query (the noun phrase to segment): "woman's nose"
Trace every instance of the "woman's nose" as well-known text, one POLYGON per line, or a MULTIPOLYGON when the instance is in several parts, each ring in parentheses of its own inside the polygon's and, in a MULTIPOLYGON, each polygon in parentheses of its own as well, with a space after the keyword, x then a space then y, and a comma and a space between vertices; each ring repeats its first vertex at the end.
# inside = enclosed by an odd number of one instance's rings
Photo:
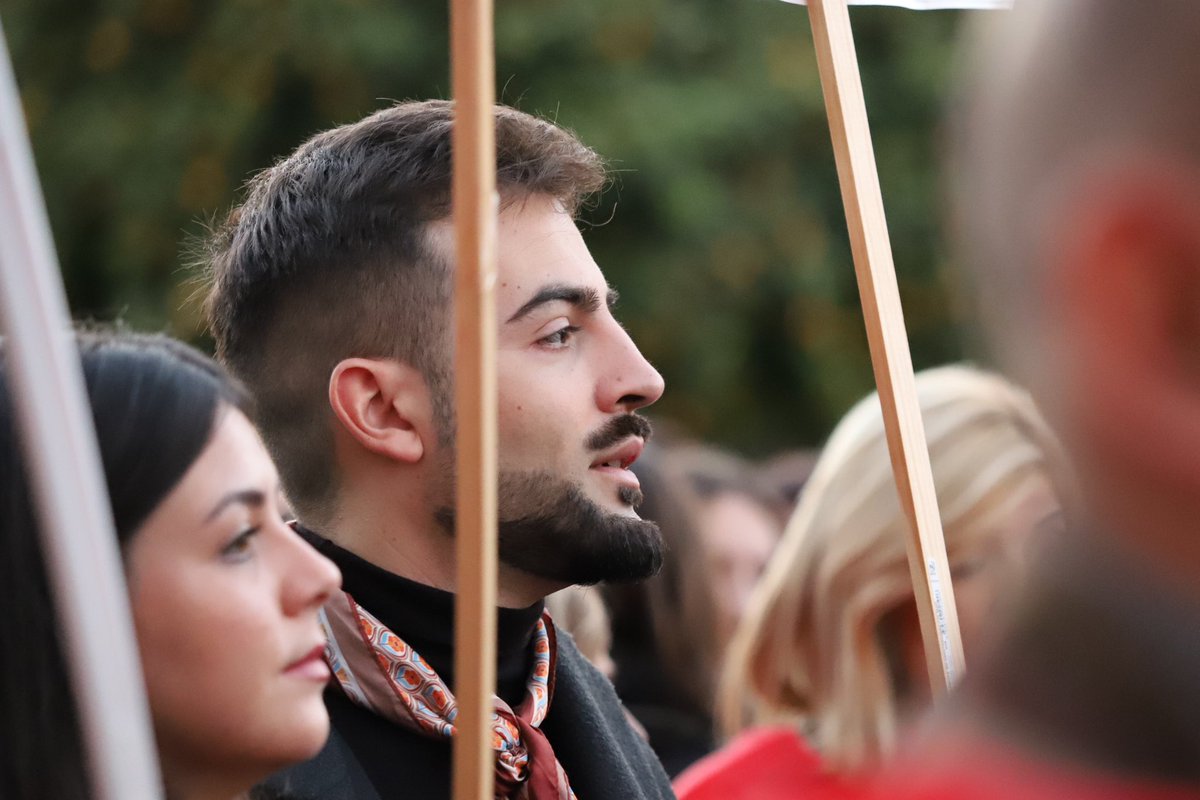
POLYGON ((342 577, 339 568, 331 561, 294 533, 289 530, 292 540, 290 545, 293 550, 293 557, 287 567, 288 573, 284 576, 285 594, 285 610, 290 614, 297 614, 322 606, 341 585, 342 577))

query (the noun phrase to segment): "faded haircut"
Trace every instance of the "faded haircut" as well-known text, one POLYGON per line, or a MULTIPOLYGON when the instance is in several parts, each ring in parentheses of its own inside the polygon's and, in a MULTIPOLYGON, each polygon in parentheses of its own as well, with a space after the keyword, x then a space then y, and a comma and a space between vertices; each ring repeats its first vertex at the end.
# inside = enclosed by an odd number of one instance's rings
POLYGON ((1123 148, 1200 160, 1200 106, 1195 102, 1194 88, 1200 80, 1200 4, 1193 0, 1035 0, 1016 3, 1013 12, 979 15, 977 35, 966 40, 974 75, 955 123, 953 206, 961 253, 987 299, 979 307, 1001 357, 1021 374, 1037 370, 1032 355, 1045 350, 1041 335, 1054 318, 1041 282, 1046 235, 1061 223, 1060 203, 1093 168, 1123 148))
MULTIPOLYGON (((219 357, 255 396, 256 421, 279 468, 288 496, 302 517, 321 523, 333 512, 338 485, 327 384, 337 362, 350 357, 392 358, 417 368, 429 384, 440 435, 448 442, 453 435, 451 347, 452 257, 427 236, 429 225, 451 214, 451 101, 402 102, 361 120, 314 136, 289 156, 250 180, 242 204, 234 208, 206 243, 202 258, 211 282, 205 310, 219 357)), ((505 204, 533 195, 550 196, 573 216, 585 199, 603 187, 605 176, 602 160, 571 133, 546 121, 508 107, 496 106, 497 188, 505 204)))

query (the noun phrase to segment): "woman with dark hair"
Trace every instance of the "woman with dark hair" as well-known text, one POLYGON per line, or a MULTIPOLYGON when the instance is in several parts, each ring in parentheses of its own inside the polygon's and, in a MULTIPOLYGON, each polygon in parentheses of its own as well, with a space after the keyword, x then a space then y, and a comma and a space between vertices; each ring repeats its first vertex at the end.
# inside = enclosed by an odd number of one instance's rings
MULTIPOLYGON (((317 611, 341 581, 337 569, 282 522, 277 472, 244 412, 248 398, 211 360, 163 336, 85 334, 80 337, 80 353, 123 560, 152 719, 168 795, 174 800, 230 800, 279 767, 315 755, 328 735, 328 720, 321 695, 329 674, 321 656, 324 642, 317 611)), ((5 525, 0 541, 0 582, 6 594, 0 627, 0 794, 6 800, 72 800, 89 797, 76 710, 68 683, 6 376, 0 359, 0 513, 5 525)))

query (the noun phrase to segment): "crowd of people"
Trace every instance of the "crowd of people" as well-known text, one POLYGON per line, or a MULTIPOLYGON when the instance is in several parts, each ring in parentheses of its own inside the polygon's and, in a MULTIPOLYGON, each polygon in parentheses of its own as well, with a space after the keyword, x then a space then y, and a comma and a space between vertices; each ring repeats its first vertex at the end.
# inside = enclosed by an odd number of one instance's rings
MULTIPOLYGON (((606 180, 601 157, 566 129, 511 108, 497 106, 499 550, 496 687, 491 727, 496 797, 535 800, 806 798, 1179 798, 1200 796, 1200 710, 1192 668, 1200 664, 1200 360, 1200 127, 1190 101, 1200 9, 1192 0, 1057 0, 988 17, 972 48, 976 77, 956 109, 953 218, 996 355, 995 371, 953 364, 919 372, 917 386, 968 665, 968 677, 942 701, 932 694, 878 395, 850 408, 820 450, 754 463, 646 419, 665 382, 614 316, 616 294, 589 253, 573 214, 606 180)), ((216 361, 162 335, 90 331, 76 337, 115 522, 166 796, 172 800, 378 800, 449 797, 454 733, 455 457, 452 344, 451 102, 413 100, 315 136, 256 177, 207 242, 207 312, 216 361)), ((89 798, 88 767, 69 681, 2 351, 0 355, 0 572, 9 590, 0 623, 0 797, 22 800, 89 798)))

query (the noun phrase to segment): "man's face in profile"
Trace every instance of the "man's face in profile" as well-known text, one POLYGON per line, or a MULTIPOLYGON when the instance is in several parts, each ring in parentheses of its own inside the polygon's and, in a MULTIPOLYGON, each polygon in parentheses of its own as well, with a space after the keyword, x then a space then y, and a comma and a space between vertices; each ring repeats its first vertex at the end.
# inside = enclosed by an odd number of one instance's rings
POLYGON ((663 379, 642 355, 610 311, 614 297, 572 219, 549 197, 533 196, 505 207, 499 217, 497 305, 500 557, 507 565, 556 581, 578 583, 642 578, 654 573, 661 562, 662 540, 655 524, 640 520, 635 510, 642 497, 637 479, 628 468, 639 456, 650 426, 633 411, 658 399, 663 390, 663 379))

